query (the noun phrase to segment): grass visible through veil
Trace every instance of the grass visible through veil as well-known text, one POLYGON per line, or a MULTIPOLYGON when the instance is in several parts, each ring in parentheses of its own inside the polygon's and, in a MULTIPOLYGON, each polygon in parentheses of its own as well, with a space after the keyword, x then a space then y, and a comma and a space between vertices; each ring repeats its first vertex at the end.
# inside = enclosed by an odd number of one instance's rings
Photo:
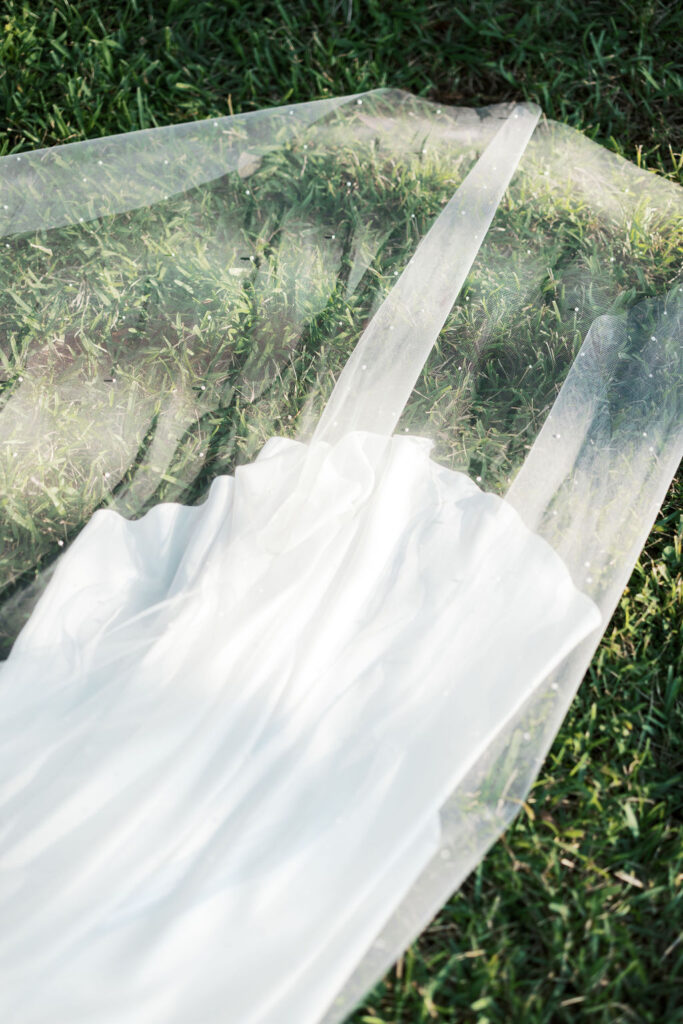
MULTIPOLYGON (((8 2, 0 19, 0 152, 7 153, 118 132, 393 85, 445 103, 473 105, 520 97, 537 100, 548 116, 567 122, 635 162, 682 183, 683 13, 672 3, 566 4, 476 2, 466 5, 418 0, 413 3, 236 3, 171 0, 167 3, 8 2)), ((597 1024, 683 1022, 680 982, 683 975, 683 652, 683 486, 674 483, 605 638, 521 815, 443 911, 354 1016, 354 1024, 461 1024, 551 1024, 586 1020, 597 1024)), ((33 522, 15 505, 18 539, 33 531, 55 545, 54 522, 33 522)), ((200 432, 184 440, 188 467, 206 436, 200 432)), ((159 239, 159 266, 173 240, 159 239)), ((170 475, 167 496, 176 495, 178 477, 170 475)), ((491 457, 491 473, 504 473, 505 465, 491 457)), ((204 339, 209 353, 213 329, 207 321, 204 339)), ((9 491, 0 496, 5 512, 14 499, 9 491)), ((196 367, 183 367, 191 388, 196 367)), ((37 262, 55 258, 36 250, 37 262)), ((222 381, 230 367, 218 366, 222 381)))

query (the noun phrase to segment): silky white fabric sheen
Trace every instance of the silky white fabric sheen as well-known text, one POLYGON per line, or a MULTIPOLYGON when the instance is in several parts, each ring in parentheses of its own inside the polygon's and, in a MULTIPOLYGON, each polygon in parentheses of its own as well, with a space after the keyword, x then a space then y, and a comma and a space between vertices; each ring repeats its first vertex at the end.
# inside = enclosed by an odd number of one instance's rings
POLYGON ((1 673, 3 930, 0 942, 1 1016, 9 1023, 123 1021, 144 1024, 219 1020, 301 1024, 318 1019, 352 964, 438 846, 438 808, 457 780, 528 693, 601 620, 595 605, 578 591, 552 547, 528 530, 508 504, 432 461, 424 439, 352 433, 334 445, 271 439, 255 462, 215 481, 202 506, 159 505, 135 523, 107 511, 97 513, 67 554, 1 673), (334 939, 352 924, 339 950, 334 939))
POLYGON ((519 809, 607 623, 683 450, 682 299, 667 256, 677 246, 681 191, 523 106, 457 110, 384 90, 0 158, 4 276, 0 293, 0 576, 0 651, 12 651, 0 668, 0 1014, 1 1024, 338 1024, 460 883, 519 809))

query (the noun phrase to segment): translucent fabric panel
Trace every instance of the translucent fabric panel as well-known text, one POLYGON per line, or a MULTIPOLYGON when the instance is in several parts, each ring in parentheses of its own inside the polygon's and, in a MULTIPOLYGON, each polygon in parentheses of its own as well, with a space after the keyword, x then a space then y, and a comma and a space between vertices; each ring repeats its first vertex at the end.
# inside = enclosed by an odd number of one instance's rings
POLYGON ((5 956, 7 1014, 22 1006, 22 1024, 62 1007, 75 1020, 102 1020, 98 1002, 110 987, 112 1020, 184 1021, 228 1003, 239 1021, 339 1022, 475 865, 520 807, 617 601, 683 451, 680 258, 682 193, 526 106, 455 109, 384 91, 72 145, 1 159, 0 636, 8 660, 0 670, 6 918, 14 928, 5 956), (181 958, 212 935, 231 939, 182 978, 181 958), (117 904, 103 864, 134 886, 117 904), (262 912, 274 926, 254 978, 262 912), (148 797, 150 838, 129 836, 148 797), (31 972, 42 955, 43 986, 31 1003, 31 972))

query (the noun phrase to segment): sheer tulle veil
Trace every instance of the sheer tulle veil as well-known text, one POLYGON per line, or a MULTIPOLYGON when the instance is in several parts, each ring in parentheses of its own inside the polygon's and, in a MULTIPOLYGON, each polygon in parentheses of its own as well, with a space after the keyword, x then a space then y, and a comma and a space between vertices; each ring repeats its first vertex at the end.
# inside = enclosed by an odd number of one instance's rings
POLYGON ((682 193, 522 103, 473 110, 442 107, 397 91, 381 91, 67 145, 1 159, 0 426, 0 860, 0 1005, 6 1022, 338 1023, 460 884, 519 810, 614 609, 683 452, 680 252, 682 193))

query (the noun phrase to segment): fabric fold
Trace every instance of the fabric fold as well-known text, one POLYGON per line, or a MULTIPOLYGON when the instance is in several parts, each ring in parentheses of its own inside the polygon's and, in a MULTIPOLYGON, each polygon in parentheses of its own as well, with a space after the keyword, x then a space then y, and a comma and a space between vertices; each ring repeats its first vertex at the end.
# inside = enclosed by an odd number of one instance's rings
POLYGON ((74 978, 100 979, 109 989, 111 1019, 183 1021, 189 997, 201 1020, 227 1005, 240 1022, 315 1022, 343 978, 343 965, 378 930, 438 845, 440 804, 497 729, 562 655, 599 624, 599 611, 574 585, 561 561, 503 500, 481 491, 471 479, 434 464, 425 439, 352 433, 333 445, 272 439, 254 463, 215 481, 203 506, 159 505, 135 523, 110 512, 97 514, 70 549, 1 672, 2 779, 15 779, 1 806, 5 941, 0 947, 4 1019, 30 1024, 54 1018, 100 1022, 99 994, 74 978), (203 950, 203 961, 184 974, 185 957, 195 943, 203 950), (40 996, 26 1002, 27 981, 40 976, 40 996), (335 936, 353 921, 340 961, 335 936), (49 695, 39 684, 50 676, 49 695))

